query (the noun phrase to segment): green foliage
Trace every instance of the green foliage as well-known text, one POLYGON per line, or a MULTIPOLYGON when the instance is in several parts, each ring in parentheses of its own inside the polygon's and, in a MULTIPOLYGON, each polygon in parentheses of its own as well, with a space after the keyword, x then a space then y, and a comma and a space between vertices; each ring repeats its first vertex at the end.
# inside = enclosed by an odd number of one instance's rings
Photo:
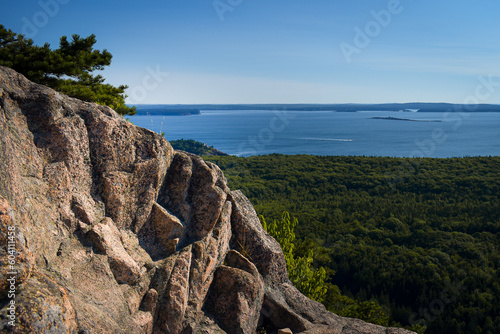
POLYGON ((260 216, 262 225, 267 232, 278 241, 283 251, 285 258, 289 277, 292 283, 305 295, 310 298, 321 303, 327 291, 326 278, 327 280, 327 271, 322 267, 317 269, 313 268, 313 252, 309 251, 307 256, 299 257, 295 256, 294 252, 295 244, 294 246, 295 236, 294 229, 298 222, 296 218, 291 219, 288 212, 284 212, 280 221, 276 220, 268 224, 263 216, 260 216))
POLYGON ((290 278, 292 282, 302 293, 310 298, 319 302, 323 302, 325 296, 328 288, 326 281, 328 277, 326 269, 322 267, 315 269, 313 267, 313 254, 309 253, 307 256, 303 257, 294 258, 287 267, 288 267, 290 278))
POLYGON ((267 232, 277 240, 283 251, 285 258, 290 281, 306 296, 312 299, 323 303, 329 310, 341 315, 348 317, 354 317, 377 324, 388 326, 389 316, 376 301, 367 301, 359 302, 348 297, 342 295, 338 287, 328 282, 334 273, 331 269, 314 264, 320 262, 328 262, 330 258, 325 258, 325 249, 310 239, 304 243, 295 239, 295 234, 294 229, 299 224, 296 218, 291 219, 289 212, 284 212, 280 220, 274 220, 268 224, 264 216, 259 217, 263 227, 267 232))
MULTIPOLYGON (((269 219, 278 219, 283 211, 289 211, 300 222, 295 228, 294 256, 306 256, 308 249, 313 249, 313 265, 336 273, 326 281, 339 289, 329 287, 323 301, 327 308, 341 315, 360 314, 377 317, 377 308, 366 311, 372 301, 380 305, 383 313, 390 316, 388 322, 422 332, 427 327, 426 333, 500 333, 500 280, 498 275, 500 263, 500 157, 488 157, 437 159, 420 158, 410 159, 372 157, 327 157, 270 155, 245 158, 227 157, 210 157, 224 172, 232 189, 241 189, 254 205, 257 212, 269 219)), ((378 317, 380 322, 384 323, 384 317, 378 317)))
POLYGON ((122 115, 135 114, 135 107, 129 107, 124 104, 126 96, 124 92, 127 86, 123 85, 116 87, 104 83, 105 79, 100 75, 93 75, 92 72, 102 70, 111 64, 112 55, 106 50, 101 51, 92 49, 96 41, 95 34, 84 38, 74 34, 70 42, 66 36, 61 37, 59 48, 52 50, 47 42, 42 46, 34 45, 33 41, 0 25, 0 65, 12 68, 34 82, 46 85, 65 94, 90 102, 94 102, 111 107, 122 115))
POLYGON ((388 327, 390 318, 390 312, 386 309, 385 309, 374 300, 368 301, 359 301, 348 297, 341 294, 339 287, 333 284, 329 284, 327 293, 325 297, 325 301, 323 302, 327 309, 341 316, 361 319, 368 322, 388 327))
POLYGON ((175 150, 180 150, 202 156, 212 156, 214 155, 227 156, 227 154, 220 151, 211 146, 208 146, 207 144, 196 141, 191 139, 187 140, 183 139, 177 140, 171 140, 169 141, 172 146, 175 150))

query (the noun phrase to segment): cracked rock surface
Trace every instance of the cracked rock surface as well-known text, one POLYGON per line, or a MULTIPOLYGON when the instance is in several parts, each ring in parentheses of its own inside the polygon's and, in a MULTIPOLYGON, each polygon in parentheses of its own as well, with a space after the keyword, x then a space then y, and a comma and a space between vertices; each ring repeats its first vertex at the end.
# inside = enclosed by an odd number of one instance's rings
POLYGON ((254 333, 261 322, 275 326, 275 332, 300 333, 367 333, 402 334, 410 331, 372 325, 356 319, 343 318, 327 311, 322 305, 303 296, 289 281, 284 258, 278 243, 263 230, 253 207, 242 193, 228 188, 223 174, 218 167, 194 155, 175 151, 164 138, 148 130, 134 126, 109 108, 67 97, 44 86, 35 84, 11 69, 0 67, 0 305, 0 333, 254 333), (16 327, 8 326, 6 308, 8 304, 8 235, 14 230, 16 257, 16 327))

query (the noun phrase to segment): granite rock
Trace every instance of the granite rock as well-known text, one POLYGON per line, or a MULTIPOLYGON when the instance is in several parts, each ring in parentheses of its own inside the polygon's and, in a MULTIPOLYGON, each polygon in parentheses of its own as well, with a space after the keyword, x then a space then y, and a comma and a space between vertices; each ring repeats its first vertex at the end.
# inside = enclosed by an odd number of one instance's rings
POLYGON ((356 319, 343 318, 327 311, 322 305, 303 296, 289 281, 284 257, 278 243, 264 231, 252 205, 240 191, 231 191, 221 170, 215 165, 187 152, 175 152, 163 137, 151 131, 134 126, 110 108, 70 98, 44 86, 33 83, 11 69, 0 67, 0 302, 0 332, 76 333, 254 333, 262 320, 277 330, 287 329, 293 333, 411 333, 406 330, 376 326, 356 319), (15 328, 9 325, 8 312, 11 269, 15 271, 15 328), (14 247, 14 268, 10 268, 9 248, 14 247))

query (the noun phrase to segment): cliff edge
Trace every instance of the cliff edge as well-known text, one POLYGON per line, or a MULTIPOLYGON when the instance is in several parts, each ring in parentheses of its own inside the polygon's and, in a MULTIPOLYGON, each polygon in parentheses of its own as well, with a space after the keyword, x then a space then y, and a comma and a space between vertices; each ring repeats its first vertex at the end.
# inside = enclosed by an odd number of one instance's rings
POLYGON ((354 319, 343 318, 327 311, 322 305, 303 296, 288 280, 284 258, 278 243, 263 230, 253 207, 241 192, 230 190, 220 169, 197 156, 174 150, 164 138, 148 130, 134 126, 109 108, 67 97, 44 86, 35 84, 11 69, 0 67, 0 305, 0 332, 20 333, 255 333, 259 324, 265 323, 267 328, 281 329, 288 328, 294 333, 412 333, 405 330, 376 326, 354 319))

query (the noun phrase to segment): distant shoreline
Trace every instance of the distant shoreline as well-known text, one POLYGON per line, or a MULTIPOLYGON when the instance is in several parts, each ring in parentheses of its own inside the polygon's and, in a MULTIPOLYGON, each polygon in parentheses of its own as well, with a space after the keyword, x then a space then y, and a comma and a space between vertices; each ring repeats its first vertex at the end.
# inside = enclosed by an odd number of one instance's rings
POLYGON ((255 110, 300 111, 351 112, 356 112, 371 111, 409 113, 436 112, 454 112, 463 113, 486 112, 500 112, 500 105, 486 104, 471 105, 440 103, 391 103, 387 104, 194 104, 178 105, 162 104, 148 105, 144 104, 135 106, 137 109, 137 115, 172 116, 200 115, 202 111, 217 110, 237 110, 246 111, 255 110))
POLYGON ((138 109, 136 114, 134 115, 143 116, 180 116, 199 115, 201 114, 200 110, 196 109, 144 109, 140 110, 138 109))

